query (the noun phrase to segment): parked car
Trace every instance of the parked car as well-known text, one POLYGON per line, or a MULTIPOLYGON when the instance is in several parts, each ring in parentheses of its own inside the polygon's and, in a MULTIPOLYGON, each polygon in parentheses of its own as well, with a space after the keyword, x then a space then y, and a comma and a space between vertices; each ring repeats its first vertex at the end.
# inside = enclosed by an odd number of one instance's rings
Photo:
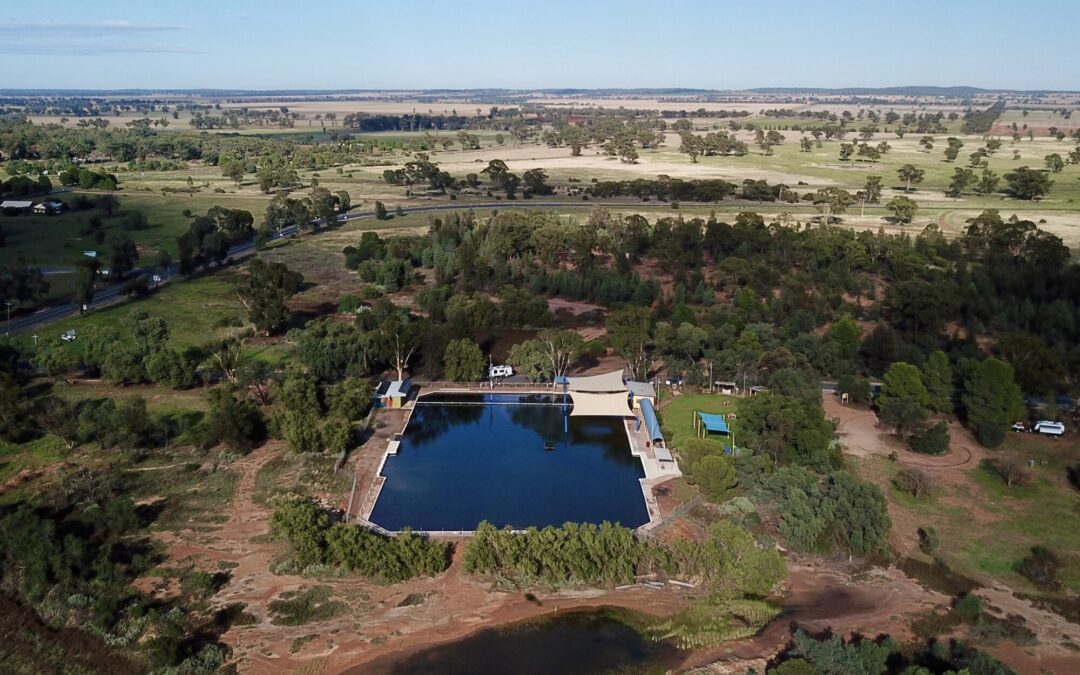
POLYGON ((1060 422, 1043 420, 1036 423, 1032 429, 1035 433, 1052 436, 1062 436, 1065 432, 1065 428, 1064 424, 1060 422))
POLYGON ((493 366, 489 367, 488 377, 493 379, 499 377, 509 377, 514 374, 512 366, 507 365, 502 365, 498 366, 493 366))
POLYGON ((1015 432, 1026 432, 1027 430, 1026 425, 1022 422, 1015 422, 1010 428, 1015 432))
POLYGON ((75 341, 76 339, 76 331, 73 329, 69 329, 61 334, 61 339, 66 342, 75 341))

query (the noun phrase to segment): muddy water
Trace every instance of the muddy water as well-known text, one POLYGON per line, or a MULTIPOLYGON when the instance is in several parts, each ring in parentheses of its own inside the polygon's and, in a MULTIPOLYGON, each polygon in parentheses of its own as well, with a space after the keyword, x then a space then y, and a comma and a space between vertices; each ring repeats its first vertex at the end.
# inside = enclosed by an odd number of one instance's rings
POLYGON ((563 613, 553 618, 481 631, 468 638, 401 657, 394 655, 346 672, 350 675, 370 674, 383 675, 502 675, 508 673, 519 675, 585 675, 613 671, 624 673, 664 671, 681 663, 683 652, 667 644, 649 642, 631 627, 601 609, 563 613))

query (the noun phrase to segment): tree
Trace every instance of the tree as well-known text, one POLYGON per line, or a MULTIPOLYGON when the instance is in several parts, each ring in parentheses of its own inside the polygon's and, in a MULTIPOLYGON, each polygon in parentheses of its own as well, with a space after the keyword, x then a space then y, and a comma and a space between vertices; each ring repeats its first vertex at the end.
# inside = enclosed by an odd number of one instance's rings
POLYGON ((376 201, 374 209, 375 213, 376 220, 386 220, 388 217, 388 213, 386 208, 384 204, 380 201, 376 201))
POLYGON ((414 318, 403 312, 395 312, 385 320, 380 328, 378 339, 383 356, 389 362, 396 372, 398 380, 403 380, 405 371, 423 344, 429 325, 426 321, 414 318))
POLYGON ((692 163, 697 163, 698 156, 704 152, 705 148, 704 140, 700 137, 688 131, 681 133, 680 152, 687 154, 690 158, 692 163))
POLYGON ((572 365, 584 351, 584 341, 578 333, 571 330, 545 329, 538 334, 537 338, 517 344, 511 350, 509 359, 510 363, 534 379, 564 376, 572 365))
POLYGON ((627 307, 612 312, 606 321, 607 338, 615 352, 625 359, 632 376, 640 380, 646 380, 649 361, 648 349, 651 338, 650 332, 651 314, 650 309, 643 307, 627 307))
POLYGON ((953 376, 948 357, 944 352, 938 350, 931 353, 921 370, 922 379, 929 396, 927 404, 930 410, 940 413, 950 413, 952 409, 953 376))
POLYGON ((1005 432, 1017 419, 1021 419, 1024 413, 1023 399, 1019 388, 1015 383, 1012 366, 996 358, 991 357, 979 362, 965 383, 963 399, 967 420, 979 442, 988 447, 995 447, 1003 441, 1005 432))
POLYGON ((714 503, 721 503, 731 497, 733 491, 739 486, 734 465, 728 458, 718 455, 707 455, 694 465, 693 477, 703 493, 714 503))
MULTIPOLYGON (((321 220, 323 226, 331 226, 336 223, 337 199, 327 188, 317 187, 312 190, 310 198, 311 210, 316 219, 321 220)), ((313 228, 316 227, 316 220, 310 220, 300 225, 305 226, 309 225, 313 228)))
POLYGON ((904 223, 910 223, 918 209, 918 204, 913 200, 905 196, 899 196, 892 199, 886 205, 887 210, 892 212, 897 222, 904 223))
POLYGON ((1023 166, 1010 173, 1005 174, 1004 177, 1008 185, 1009 190, 1016 198, 1030 200, 1045 195, 1054 183, 1045 173, 1031 169, 1027 166, 1023 166))
POLYGON ((347 421, 355 421, 360 419, 368 409, 371 404, 373 391, 371 384, 365 379, 354 376, 348 376, 342 381, 326 388, 326 401, 329 415, 347 421))
POLYGON ((874 204, 879 203, 882 192, 882 176, 871 175, 866 177, 866 182, 863 189, 864 198, 864 202, 874 204))
POLYGON ((948 451, 950 442, 949 425, 944 421, 940 421, 934 425, 918 430, 910 436, 908 440, 909 446, 914 452, 931 455, 942 455, 948 451))
POLYGON ((856 555, 865 555, 887 549, 887 534, 891 525, 887 510, 886 499, 877 485, 859 480, 846 471, 836 471, 828 476, 825 483, 821 507, 824 512, 832 514, 834 518, 829 534, 838 548, 856 555))
POLYGON ((949 187, 946 192, 947 196, 954 198, 960 197, 963 191, 976 180, 973 170, 959 167, 956 167, 949 187))
POLYGON ((208 394, 209 404, 207 413, 202 423, 202 445, 207 448, 222 442, 235 451, 245 452, 253 448, 265 438, 266 434, 265 422, 259 409, 253 402, 239 399, 228 389, 219 387, 210 390, 208 394))
POLYGON ((893 427, 899 435, 903 436, 920 427, 927 417, 927 406, 929 402, 929 395, 922 381, 920 371, 916 366, 903 362, 895 362, 890 366, 883 379, 881 394, 877 402, 880 420, 888 426, 893 427))
POLYGON ((1045 156, 1045 164, 1051 173, 1061 173, 1064 169, 1065 163, 1062 157, 1057 153, 1053 153, 1045 156))
POLYGON ((236 284, 237 296, 248 311, 250 320, 258 331, 262 331, 269 335, 284 326, 289 317, 286 301, 300 290, 304 277, 299 273, 288 269, 286 265, 276 262, 266 263, 260 258, 255 258, 249 266, 248 274, 236 284))
POLYGON ((949 137, 947 140, 948 146, 944 152, 945 159, 950 162, 955 161, 958 156, 960 150, 964 145, 962 141, 954 137, 949 137))
POLYGON ((93 300, 94 294, 94 286, 97 274, 99 263, 95 258, 88 258, 79 262, 76 268, 76 275, 74 293, 75 302, 79 309, 80 315, 85 314, 85 308, 89 307, 93 300))
POLYGON ((290 451, 299 454, 310 454, 320 452, 323 448, 317 413, 307 409, 296 409, 290 408, 285 411, 280 420, 282 435, 287 444, 290 451))
POLYGON ((984 169, 974 189, 977 194, 982 195, 989 195, 995 192, 1000 181, 998 175, 989 169, 984 169))
POLYGON ((910 192, 912 184, 917 184, 923 181, 925 174, 925 170, 918 167, 912 164, 903 164, 897 172, 900 180, 905 181, 905 192, 910 192))
POLYGON ((443 356, 444 370, 447 378, 455 382, 474 382, 483 378, 485 367, 484 357, 478 345, 472 340, 467 338, 452 340, 448 343, 443 356))
POLYGON ((929 477, 925 472, 917 468, 909 467, 900 470, 893 481, 897 488, 912 495, 916 499, 930 490, 931 486, 931 481, 929 477))
POLYGON ((118 279, 122 279, 125 274, 133 269, 139 257, 138 249, 133 241, 124 235, 114 235, 110 240, 109 262, 112 272, 118 279))
POLYGON ((538 168, 525 171, 522 177, 522 181, 525 191, 534 195, 549 195, 554 192, 553 188, 547 184, 547 173, 542 169, 538 168))
POLYGON ((824 215, 824 222, 827 224, 831 222, 834 216, 844 213, 854 200, 851 194, 847 191, 841 188, 830 187, 820 189, 813 195, 813 203, 824 215))

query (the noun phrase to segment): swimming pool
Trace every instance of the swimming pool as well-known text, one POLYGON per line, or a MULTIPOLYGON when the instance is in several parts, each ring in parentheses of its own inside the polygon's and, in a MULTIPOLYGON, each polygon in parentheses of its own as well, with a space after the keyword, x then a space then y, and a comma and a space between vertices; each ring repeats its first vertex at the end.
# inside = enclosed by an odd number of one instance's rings
POLYGON ((474 529, 481 520, 516 528, 541 527, 569 522, 599 523, 607 520, 633 528, 650 521, 640 481, 645 476, 640 460, 632 455, 623 419, 600 417, 566 417, 559 396, 547 394, 442 394, 427 395, 418 400, 396 454, 387 456, 381 474, 385 479, 369 520, 389 530, 457 531, 474 529))

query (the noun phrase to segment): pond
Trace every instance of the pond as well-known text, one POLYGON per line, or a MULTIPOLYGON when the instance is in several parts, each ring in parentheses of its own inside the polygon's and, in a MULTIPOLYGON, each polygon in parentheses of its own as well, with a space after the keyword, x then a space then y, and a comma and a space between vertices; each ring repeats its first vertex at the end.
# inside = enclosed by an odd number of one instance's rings
POLYGON ((557 616, 496 629, 487 629, 465 639, 403 657, 388 657, 364 666, 363 673, 383 675, 415 674, 424 675, 503 675, 509 673, 517 675, 590 675, 607 672, 630 673, 661 673, 678 665, 681 660, 681 651, 666 643, 652 643, 606 610, 563 612, 557 616))
POLYGON ((484 519, 500 527, 557 526, 567 522, 598 523, 609 520, 633 529, 649 521, 640 480, 645 476, 640 460, 631 454, 623 419, 600 417, 567 417, 561 404, 561 396, 545 394, 476 394, 433 394, 418 400, 396 455, 388 456, 381 473, 386 479, 370 518, 373 523, 394 531, 409 527, 415 530, 438 531, 472 530, 484 519))

